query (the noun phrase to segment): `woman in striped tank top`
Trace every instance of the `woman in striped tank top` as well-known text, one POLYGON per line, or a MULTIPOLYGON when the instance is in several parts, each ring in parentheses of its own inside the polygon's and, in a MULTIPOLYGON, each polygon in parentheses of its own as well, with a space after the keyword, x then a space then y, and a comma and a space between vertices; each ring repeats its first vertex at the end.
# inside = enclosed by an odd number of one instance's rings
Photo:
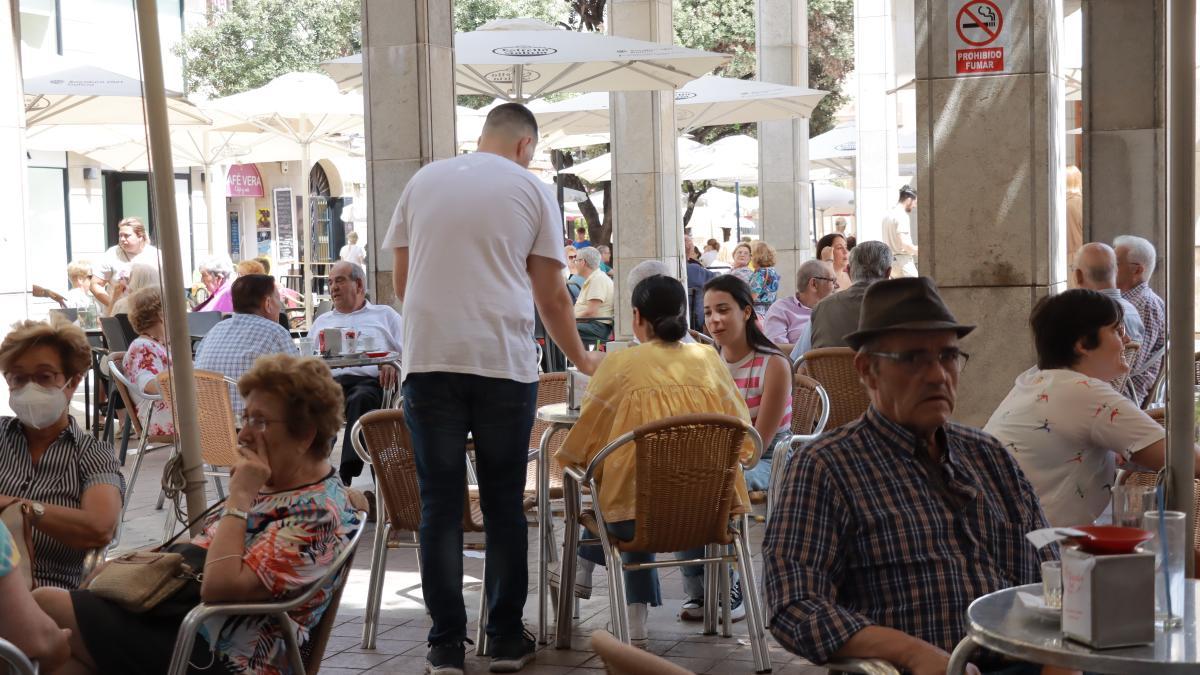
POLYGON ((720 353, 747 405, 754 426, 766 445, 763 456, 759 463, 745 474, 748 490, 767 490, 770 481, 774 445, 790 436, 792 375, 789 361, 762 332, 757 323, 752 291, 747 283, 731 275, 720 275, 704 285, 704 310, 706 326, 719 347, 720 353))

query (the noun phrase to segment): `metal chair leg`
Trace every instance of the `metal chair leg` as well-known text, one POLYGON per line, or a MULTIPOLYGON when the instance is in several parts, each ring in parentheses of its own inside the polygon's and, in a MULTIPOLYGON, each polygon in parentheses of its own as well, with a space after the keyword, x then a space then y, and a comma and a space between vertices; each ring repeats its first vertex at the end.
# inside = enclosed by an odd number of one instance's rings
POLYGON ((747 603, 747 612, 751 645, 754 656, 756 673, 770 672, 771 666, 768 647, 766 642, 764 613, 752 561, 749 537, 749 520, 743 515, 739 534, 735 537, 734 544, 741 578, 743 602, 747 603))
POLYGON ((628 625, 628 616, 625 595, 624 570, 620 555, 616 548, 610 541, 606 532, 600 532, 600 542, 605 554, 606 564, 606 571, 609 580, 610 612, 614 636, 623 643, 630 644, 628 625))
MULTIPOLYGON (((732 636, 731 598, 730 569, 727 563, 722 562, 718 565, 718 592, 720 616, 720 636, 727 638, 732 636)), ((723 555, 726 551, 726 547, 720 546, 717 550, 723 555)))
MULTIPOLYGON (((379 510, 378 500, 376 510, 377 522, 373 540, 367 601, 361 645, 362 649, 375 649, 381 603, 383 581, 386 575, 387 541, 391 525, 385 513, 379 510)), ((416 548, 417 556, 420 559, 420 549, 416 548)))
POLYGON ((219 476, 215 475, 211 476, 214 486, 215 490, 218 500, 223 500, 225 497, 224 490, 219 476))
MULTIPOLYGON (((104 439, 109 445, 113 445, 114 435, 114 426, 116 415, 116 392, 111 390, 108 393, 108 403, 105 418, 104 439)), ((124 458, 122 455, 121 460, 122 465, 124 465, 124 458)))
MULTIPOLYGON (((717 631, 716 623, 717 623, 718 573, 720 565, 713 563, 704 563, 704 594, 703 635, 715 635, 717 631)), ((719 548, 714 545, 705 545, 703 555, 707 558, 715 557, 719 548)))
MULTIPOLYGON (((119 460, 122 466, 124 465, 127 455, 131 432, 131 422, 127 416, 124 424, 122 430, 121 445, 119 455, 119 460)), ((145 433, 143 433, 143 439, 145 438, 145 433)), ((143 448, 145 444, 143 440, 143 448)))
POLYGON ((578 614, 578 600, 573 593, 576 580, 579 535, 578 515, 580 508, 578 486, 570 476, 565 476, 564 481, 564 537, 560 567, 560 587, 556 602, 557 616, 555 647, 559 649, 568 649, 570 645, 573 620, 578 614))
POLYGON ((486 585, 487 581, 486 566, 486 558, 484 564, 484 572, 481 576, 480 600, 477 625, 476 640, 476 655, 481 657, 490 655, 490 640, 486 630, 489 615, 486 585))
POLYGON ((119 518, 119 522, 124 522, 127 509, 132 497, 135 484, 145 455, 144 451, 139 451, 135 463, 134 467, 127 484, 119 518))

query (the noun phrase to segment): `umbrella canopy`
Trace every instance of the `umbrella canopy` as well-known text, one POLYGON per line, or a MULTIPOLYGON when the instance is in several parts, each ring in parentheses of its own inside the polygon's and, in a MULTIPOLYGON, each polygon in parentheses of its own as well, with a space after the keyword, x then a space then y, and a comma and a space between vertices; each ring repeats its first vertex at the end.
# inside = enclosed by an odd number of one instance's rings
MULTIPOLYGON (((854 162, 857 152, 857 132, 855 124, 840 125, 826 133, 809 139, 809 160, 814 165, 829 168, 846 175, 854 174, 854 162)), ((901 128, 898 133, 898 143, 899 163, 904 164, 915 164, 915 152, 916 138, 914 129, 901 128)))
POLYGON ((725 182, 757 183, 759 178, 758 165, 758 140, 745 135, 735 135, 722 138, 707 146, 701 146, 689 154, 685 163, 681 157, 680 180, 707 180, 725 182))
MULTIPOLYGON (((561 29, 539 20, 523 18, 491 21, 477 30, 455 35, 456 93, 460 95, 484 95, 522 102, 560 92, 621 91, 677 88, 728 60, 728 55, 626 38, 561 29)), ((360 53, 328 62, 321 66, 345 89, 362 87, 362 63, 360 53)))
MULTIPOLYGON (((86 64, 78 63, 60 56, 45 56, 28 60, 23 67, 23 85, 27 126, 50 124, 92 125, 97 124, 145 124, 142 96, 143 89, 141 79, 86 64)), ((177 125, 195 124, 206 125, 211 122, 199 109, 181 98, 177 92, 167 92, 167 114, 169 123, 177 125)))
MULTIPOLYGON (((687 129, 705 126, 808 117, 827 92, 805 88, 710 75, 706 75, 684 85, 675 92, 675 115, 678 129, 687 129)), ((608 95, 600 91, 553 103, 542 100, 534 101, 529 106, 536 116, 543 135, 554 132, 570 134, 607 133, 609 128, 608 95)))
MULTIPOLYGON (((612 153, 607 153, 582 163, 562 169, 560 173, 574 174, 583 180, 592 183, 611 180, 612 160, 612 153)), ((689 138, 677 138, 677 143, 679 159, 681 165, 685 162, 685 158, 694 150, 704 147, 689 138)))

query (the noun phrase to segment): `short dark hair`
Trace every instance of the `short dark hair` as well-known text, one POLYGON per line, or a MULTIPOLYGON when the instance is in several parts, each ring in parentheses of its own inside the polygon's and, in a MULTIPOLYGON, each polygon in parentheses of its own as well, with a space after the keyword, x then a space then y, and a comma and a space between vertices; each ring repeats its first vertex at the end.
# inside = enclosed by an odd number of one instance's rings
POLYGON ((1086 289, 1074 289, 1042 298, 1035 306, 1030 316, 1030 324, 1033 331, 1038 360, 1037 364, 1039 369, 1069 369, 1078 362, 1079 356, 1075 350, 1076 344, 1082 340, 1084 348, 1093 349, 1099 344, 1099 330, 1123 321, 1123 310, 1116 300, 1097 291, 1086 289))
POLYGON ((239 277, 234 281, 231 293, 234 313, 246 314, 257 313, 263 300, 276 291, 274 277, 263 274, 247 274, 239 277))
POLYGON ((631 302, 632 306, 637 309, 642 319, 648 322, 655 337, 665 342, 676 342, 682 339, 687 332, 687 298, 682 284, 676 279, 662 275, 652 275, 639 282, 632 291, 631 302))
POLYGON ((575 232, 579 234, 586 234, 587 232, 587 228, 582 226, 580 226, 575 228, 575 232))
POLYGON ((538 126, 535 116, 526 106, 518 103, 510 102, 498 106, 492 109, 486 117, 483 130, 484 135, 497 128, 504 127, 513 131, 522 131, 536 139, 538 135, 538 126))
POLYGON ((917 199, 917 193, 916 189, 905 183, 899 190, 899 200, 903 201, 908 198, 917 199))

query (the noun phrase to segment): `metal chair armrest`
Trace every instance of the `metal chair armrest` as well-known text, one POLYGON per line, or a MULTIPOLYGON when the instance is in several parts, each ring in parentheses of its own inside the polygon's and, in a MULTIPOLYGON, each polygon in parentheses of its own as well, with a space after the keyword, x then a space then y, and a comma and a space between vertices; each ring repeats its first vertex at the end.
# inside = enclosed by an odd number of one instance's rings
POLYGON ((119 367, 113 368, 110 361, 109 373, 115 378, 131 392, 148 401, 162 401, 162 394, 150 394, 135 386, 122 371, 119 367))
POLYGON ((579 468, 572 465, 565 465, 562 467, 564 476, 568 476, 573 479, 576 483, 583 484, 585 480, 585 471, 581 471, 579 468))
POLYGON ((892 664, 882 659, 863 659, 850 658, 831 660, 824 665, 831 672, 852 673, 866 675, 900 675, 901 671, 892 664))
MULTIPOLYGON (((605 446, 592 458, 581 477, 577 479, 584 483, 590 483, 596 470, 600 466, 607 456, 620 447, 625 445, 633 441, 635 437, 635 432, 631 431, 623 434, 610 442, 605 446)), ((564 465, 564 471, 568 468, 564 465)))
POLYGON ((816 425, 812 433, 813 438, 823 433, 829 420, 831 403, 829 396, 823 385, 817 387, 816 391, 821 401, 822 409, 816 425))
POLYGON ((369 451, 365 446, 362 436, 362 429, 361 420, 357 420, 353 426, 351 433, 351 438, 353 449, 362 461, 367 465, 373 467, 372 459, 369 451))
POLYGON ((8 641, 0 637, 0 664, 7 664, 8 668, 7 672, 13 675, 38 675, 38 666, 37 662, 31 660, 19 649, 15 645, 8 641))
POLYGON ((742 464, 743 470, 748 470, 753 468, 757 465, 764 453, 764 443, 762 437, 753 426, 748 425, 747 433, 754 442, 755 450, 750 459, 742 464))

